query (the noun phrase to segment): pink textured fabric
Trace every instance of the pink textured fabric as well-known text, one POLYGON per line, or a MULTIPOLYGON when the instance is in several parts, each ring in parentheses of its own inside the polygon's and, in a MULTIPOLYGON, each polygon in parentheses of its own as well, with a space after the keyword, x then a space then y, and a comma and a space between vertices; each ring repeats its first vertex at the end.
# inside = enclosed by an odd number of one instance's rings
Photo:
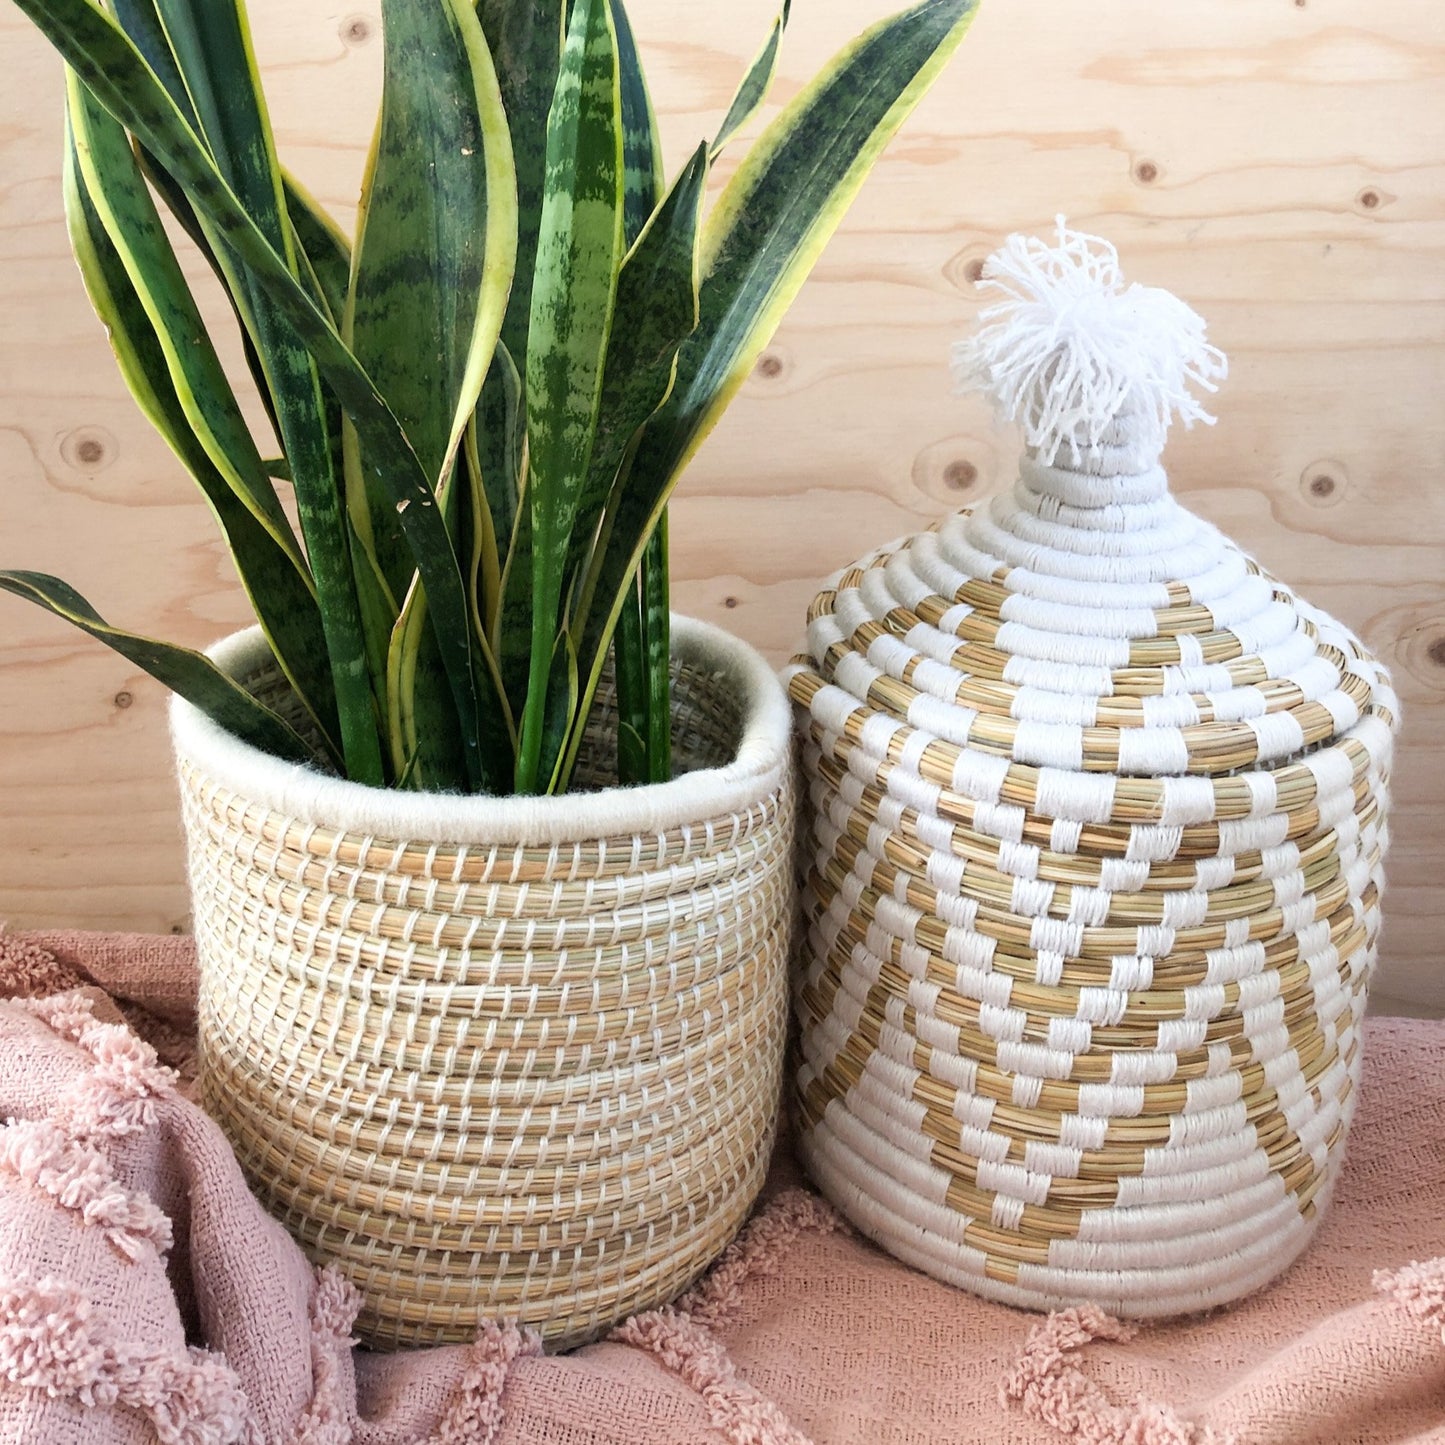
POLYGON ((907 1270, 858 1238, 800 1180, 784 1152, 757 1214, 709 1275, 672 1306, 627 1320, 608 1340, 561 1358, 541 1355, 534 1336, 498 1321, 469 1346, 377 1356, 353 1348, 356 1293, 337 1273, 315 1270, 249 1194, 221 1133, 186 1096, 193 958, 187 939, 1 934, 0 1027, 0 1199, 0 1442, 34 1445, 626 1445, 931 1445, 939 1441, 1018 1445, 1342 1445, 1445 1439, 1445 1025, 1386 1019, 1368 1025, 1365 1086, 1336 1203, 1308 1254, 1270 1289, 1221 1315, 1136 1330, 1087 1307, 1040 1318, 986 1303, 907 1270))

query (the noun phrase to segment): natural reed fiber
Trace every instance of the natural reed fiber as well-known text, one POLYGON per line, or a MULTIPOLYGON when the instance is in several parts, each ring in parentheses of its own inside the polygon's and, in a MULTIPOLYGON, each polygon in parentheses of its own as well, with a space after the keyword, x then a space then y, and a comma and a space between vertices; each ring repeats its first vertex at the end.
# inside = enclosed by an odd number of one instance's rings
MULTIPOLYGON (((760 1187, 776 1125, 786 1027, 793 802, 786 700, 759 660, 740 665, 741 646, 678 618, 673 743, 683 777, 661 787, 585 798, 551 800, 556 831, 524 819, 531 836, 508 843, 487 817, 512 805, 477 798, 474 835, 380 834, 347 824, 351 785, 340 784, 339 804, 299 813, 282 802, 308 783, 263 760, 253 789, 235 755, 183 714, 177 740, 201 969, 199 1034, 204 1095, 259 1195, 316 1259, 336 1263, 366 1297, 358 1331, 374 1347, 471 1339, 484 1319, 512 1317, 563 1347, 683 1290, 731 1239, 760 1187), (575 823, 580 809, 606 821, 592 833, 575 823), (714 806, 688 817, 689 788, 714 806)), ((611 775, 612 700, 605 688, 581 771, 596 786, 611 775)), ((251 643, 227 662, 258 693, 284 706, 284 691, 251 643)))
POLYGON ((1043 1308, 1093 1301, 1120 1315, 1169 1315, 1237 1299, 1285 1268, 1306 1244, 1334 1185, 1354 1103, 1366 989, 1376 956, 1395 701, 1386 672, 1340 624, 1314 610, 1175 502, 1120 422, 1078 471, 1027 457, 1013 492, 845 568, 809 611, 809 650, 788 670, 808 784, 800 849, 806 934, 793 997, 801 1034, 793 1086, 803 1157, 823 1190, 861 1229, 909 1263, 1004 1302, 1043 1308))

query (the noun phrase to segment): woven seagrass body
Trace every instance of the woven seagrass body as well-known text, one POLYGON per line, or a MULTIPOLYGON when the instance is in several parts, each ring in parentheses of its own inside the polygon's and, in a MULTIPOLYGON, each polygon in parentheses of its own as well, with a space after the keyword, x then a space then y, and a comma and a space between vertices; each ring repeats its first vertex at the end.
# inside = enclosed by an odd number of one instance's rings
POLYGON ((1117 417, 1078 458, 1025 455, 1016 485, 988 506, 866 557, 820 593, 809 615, 809 649, 787 673, 805 750, 804 945, 794 993, 802 1040, 793 1080, 803 1156, 819 1185, 863 1230, 910 1264, 1006 1303, 1049 1308, 1091 1299, 1124 1316, 1166 1315, 1204 1309, 1247 1294, 1287 1266, 1308 1241, 1338 1173, 1359 1073, 1359 1028, 1376 953, 1390 750, 1398 709, 1385 672, 1345 628, 1309 606, 1173 500, 1144 423, 1117 417))
MULTIPOLYGON (((381 837, 268 806, 222 782, 178 745, 201 971, 199 1032, 205 1105, 224 1127, 255 1190, 315 1259, 337 1264, 365 1295, 360 1333, 376 1347, 472 1339, 481 1321, 504 1316, 537 1326, 558 1347, 586 1340, 626 1313, 670 1299, 706 1267, 736 1231, 760 1187, 774 1135, 781 1084, 791 897, 792 787, 786 747, 732 808, 633 832, 513 842, 381 837)), ((675 753, 684 772, 732 763, 749 719, 737 676, 685 654, 675 658, 675 753)), ((604 694, 583 776, 608 777, 609 708, 604 694)))

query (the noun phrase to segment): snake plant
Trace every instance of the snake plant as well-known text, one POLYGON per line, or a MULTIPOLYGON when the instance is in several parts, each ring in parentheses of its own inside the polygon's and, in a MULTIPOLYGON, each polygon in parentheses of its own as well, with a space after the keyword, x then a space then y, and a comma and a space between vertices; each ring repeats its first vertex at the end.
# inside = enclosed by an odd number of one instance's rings
POLYGON ((209 503, 264 634, 299 704, 283 718, 197 652, 113 628, 65 582, 29 571, 0 572, 0 588, 34 601, 106 643, 247 741, 366 784, 453 791, 540 793, 566 790, 608 655, 616 668, 622 782, 670 776, 666 503, 679 475, 743 382, 876 159, 961 40, 977 0, 925 0, 859 36, 765 127, 709 209, 703 203, 717 157, 764 102, 789 14, 786 0, 721 125, 668 180, 637 48, 621 0, 382 0, 384 88, 352 243, 280 162, 240 0, 15 0, 66 61, 65 209, 74 252, 127 384, 209 503), (202 252, 226 291, 276 445, 255 440, 173 250, 163 207, 202 252))

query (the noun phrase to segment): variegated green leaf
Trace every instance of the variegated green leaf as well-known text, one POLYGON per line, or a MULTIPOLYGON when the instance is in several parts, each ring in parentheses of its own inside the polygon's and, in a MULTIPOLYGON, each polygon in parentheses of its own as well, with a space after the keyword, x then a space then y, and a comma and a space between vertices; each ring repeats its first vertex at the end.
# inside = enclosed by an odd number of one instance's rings
MULTIPOLYGON (((519 513, 519 503, 526 462, 526 424, 524 386, 505 344, 500 341, 491 367, 488 372, 476 411, 474 432, 477 448, 477 466, 497 548, 499 564, 504 561, 510 548, 519 513)), ((485 630, 491 636, 498 593, 494 595, 485 630)), ((524 594, 530 598, 530 581, 524 594)))
POLYGON ((743 383, 882 150, 941 71, 973 18, 978 0, 925 0, 912 8, 871 28, 842 51, 769 125, 732 178, 704 225, 700 325, 679 351, 677 380, 665 404, 646 426, 606 542, 579 652, 584 679, 581 708, 589 708, 624 593, 673 484, 743 383))
POLYGON ((67 73, 67 111, 76 160, 84 179, 85 192, 118 253, 153 326, 189 427, 226 483, 300 565, 304 565, 299 548, 142 177, 123 128, 102 108, 72 71, 67 73))
MULTIPOLYGON (((367 171, 343 335, 395 413, 407 419, 407 434, 428 475, 444 490, 498 339, 510 287, 516 242, 515 186, 509 137, 496 76, 471 0, 383 0, 384 74, 381 115, 367 171)), ((366 476, 353 433, 347 433, 347 491, 365 487, 373 550, 391 592, 398 597, 406 592, 414 567, 393 501, 381 479, 366 476)))
POLYGON ((614 681, 616 690, 618 738, 617 761, 618 783, 624 786, 635 786, 648 781, 647 728, 646 646, 640 592, 636 578, 624 591, 614 638, 614 681))
POLYGON ((489 637, 490 621, 499 602, 502 559, 482 478, 482 470, 478 446, 478 428, 475 416, 465 433, 461 464, 467 468, 467 491, 471 512, 471 549, 466 581, 472 604, 472 623, 479 636, 485 641, 489 637))
MULTIPOLYGON (((137 158, 143 174, 211 268, 230 304, 237 323, 247 366, 278 444, 281 438, 281 430, 265 369, 254 342, 255 323, 246 289, 234 259, 218 253, 183 189, 154 155, 143 146, 137 146, 137 158)), ((313 288, 313 299, 319 293, 313 288)))
POLYGON ((670 566, 668 517, 664 510, 645 548, 639 570, 640 593, 645 651, 644 667, 647 689, 646 717, 648 730, 646 738, 647 782, 666 782, 672 778, 671 723, 671 697, 669 581, 670 566))
MULTIPOLYGON (((198 214, 224 267, 237 262, 235 280, 253 324, 252 335, 292 474, 297 507, 315 582, 333 675, 347 772, 353 779, 379 785, 384 777, 368 676, 361 614, 351 574, 346 523, 341 501, 326 398, 312 357, 243 256, 228 255, 226 240, 202 206, 198 214)), ((199 0, 156 0, 156 6, 198 125, 217 170, 293 279, 302 275, 286 207, 283 180, 255 62, 246 14, 240 0, 222 7, 199 0)))
POLYGON ((118 629, 105 622, 83 597, 61 579, 28 571, 0 571, 0 589, 39 605, 107 645, 192 704, 231 734, 277 757, 296 762, 315 762, 315 756, 301 737, 280 716, 260 704, 201 653, 118 629))
MULTIPOLYGON (((358 431, 368 462, 387 478, 397 504, 409 514, 404 522, 429 600, 472 767, 481 775, 473 636, 461 570, 427 478, 398 423, 326 317, 267 240, 223 178, 164 89, 114 22, 91 0, 16 0, 102 103, 176 179, 228 249, 235 251, 310 351, 358 431)), ((364 656, 354 673, 365 684, 364 656)))
POLYGON ((762 105, 775 75, 783 34, 788 24, 791 0, 785 0, 773 23, 767 38, 742 80, 717 135, 710 148, 710 158, 715 159, 725 148, 730 139, 746 124, 762 105))
MULTIPOLYGON (((430 791, 466 792, 468 781, 452 702, 448 693, 437 640, 430 622, 425 591, 413 582, 390 639, 387 682, 388 735, 393 765, 410 787, 430 791)), ((515 740, 495 664, 483 634, 478 627, 481 742, 485 776, 506 782, 514 766, 515 740)), ((474 454, 460 464, 442 500, 444 516, 461 556, 472 566, 490 531, 490 516, 475 488, 474 454)))
MULTIPOLYGON (((637 577, 624 589, 613 645, 619 725, 618 782, 625 786, 667 781, 672 777, 670 634, 667 521, 665 512, 645 548, 637 577)), ((557 775, 560 792, 569 785, 572 760, 564 754, 557 775)), ((585 726, 586 718, 580 713, 573 726, 585 726)))
POLYGON ((396 777, 406 779, 405 786, 421 791, 465 792, 467 788, 466 762, 445 677, 430 623, 423 589, 414 582, 390 638, 386 684, 388 744, 396 777))
POLYGON ((534 657, 533 546, 533 515, 530 496, 530 474, 524 471, 510 545, 503 566, 500 603, 491 635, 497 654, 504 686, 514 716, 520 719, 524 713, 534 657))
POLYGON ((623 0, 611 0, 615 27, 623 135, 624 201, 623 235, 625 248, 633 246, 662 199, 664 190, 663 158, 655 113, 623 0))
POLYGON ((579 696, 579 672, 575 645, 570 634, 564 631, 557 637, 547 686, 547 709, 543 730, 542 751, 543 757, 554 760, 551 771, 544 775, 546 780, 544 792, 553 794, 563 791, 560 770, 563 747, 576 713, 579 696))
POLYGON ((516 789, 533 793, 548 783, 539 771, 547 719, 547 689, 557 637, 563 577, 577 505, 591 455, 605 356, 623 250, 622 207, 623 177, 621 102, 615 31, 609 0, 577 0, 547 126, 547 168, 533 292, 527 368, 529 481, 533 558, 532 652, 527 697, 519 735, 516 789))
POLYGON ((196 115, 157 7, 157 0, 110 0, 109 9, 192 127, 197 127, 196 115))
MULTIPOLYGON (((73 249, 93 306, 106 328, 122 374, 139 406, 198 483, 222 531, 240 579, 278 663, 326 741, 335 762, 340 762, 334 701, 316 598, 303 562, 256 518, 201 445, 177 394, 168 357, 120 253, 115 248, 92 201, 77 158, 68 117, 64 175, 67 221, 73 249)), ((88 109, 82 96, 72 95, 70 110, 84 126, 88 109)))
POLYGON ((351 270, 351 249, 347 238, 321 204, 288 171, 282 170, 286 209, 299 255, 303 256, 317 284, 317 291, 333 323, 339 325, 343 317, 351 270))
POLYGON ((618 280, 616 315, 618 319, 609 342, 592 456, 574 527, 566 576, 577 584, 573 616, 575 626, 586 616, 588 601, 583 575, 611 496, 625 494, 628 474, 623 461, 640 428, 665 400, 672 388, 678 350, 698 325, 697 242, 709 165, 705 145, 699 146, 624 261, 618 280))
POLYGON ((518 204, 518 235, 515 276, 501 337, 520 374, 525 376, 532 293, 546 165, 546 121, 556 85, 564 30, 564 0, 478 0, 477 12, 495 65, 512 140, 518 204))

